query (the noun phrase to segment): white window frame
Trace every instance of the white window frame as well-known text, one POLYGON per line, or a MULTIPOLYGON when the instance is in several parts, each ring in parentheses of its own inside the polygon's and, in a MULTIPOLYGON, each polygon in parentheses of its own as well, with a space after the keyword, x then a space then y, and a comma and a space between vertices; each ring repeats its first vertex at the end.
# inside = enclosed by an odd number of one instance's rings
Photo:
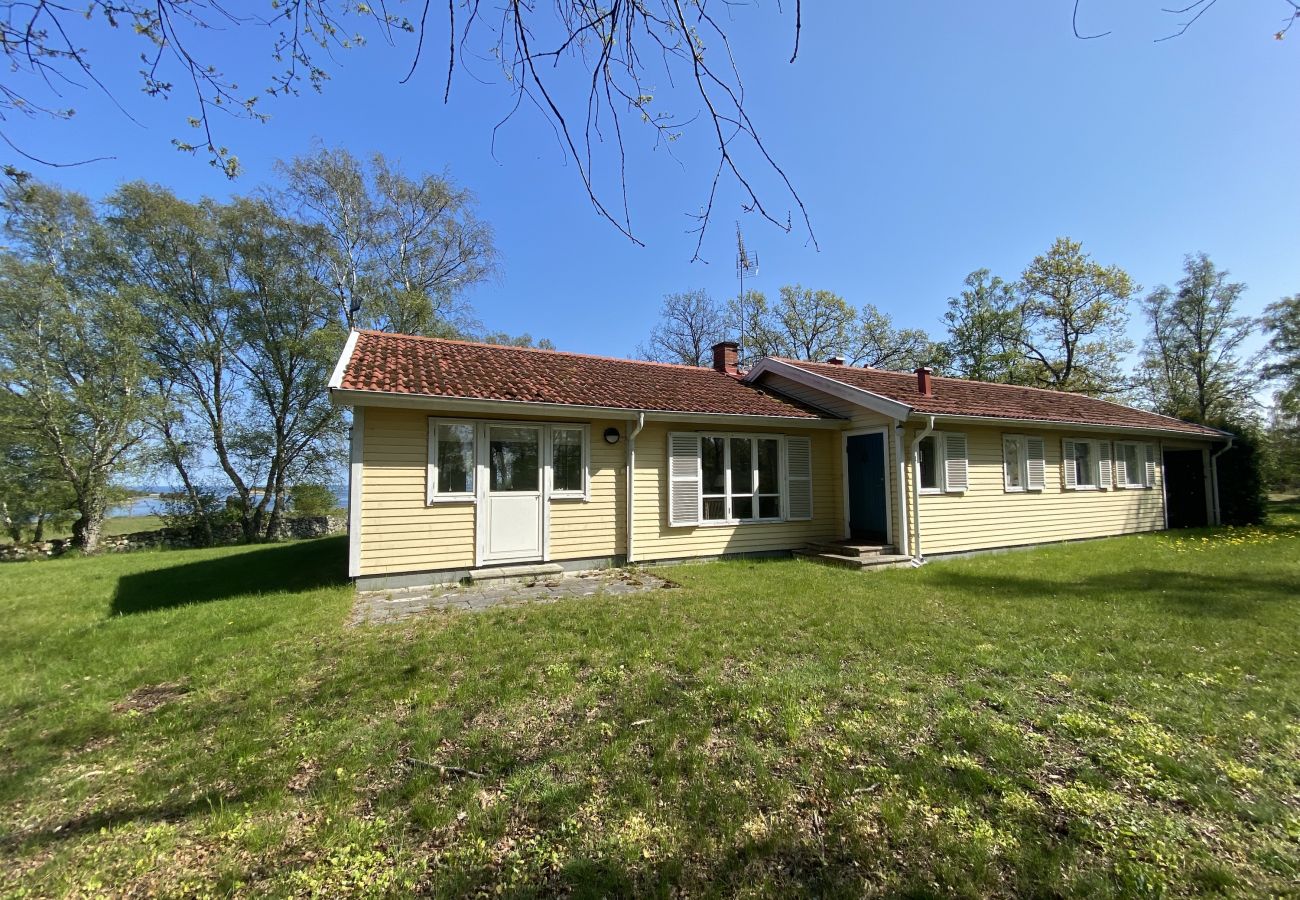
POLYGON ((1114 485, 1114 457, 1110 450, 1110 442, 1104 439, 1084 438, 1063 438, 1062 443, 1062 490, 1088 492, 1110 490, 1114 485), (1092 483, 1086 484, 1078 483, 1076 473, 1076 484, 1070 485, 1065 475, 1065 466, 1075 466, 1076 460, 1064 454, 1064 443, 1067 439, 1076 446, 1081 444, 1088 445, 1090 449, 1089 477, 1092 483), (1109 473, 1103 472, 1103 466, 1111 467, 1109 473), (1109 478, 1104 477, 1109 474, 1109 478))
POLYGON ((1151 474, 1148 468, 1147 461, 1149 456, 1154 456, 1154 445, 1149 442, 1129 441, 1116 441, 1114 458, 1115 464, 1115 477, 1113 483, 1117 489, 1154 489, 1156 479, 1147 477, 1151 474), (1137 483, 1129 482, 1127 466, 1123 456, 1123 451, 1128 448, 1133 448, 1138 466, 1142 474, 1142 480, 1137 483))
POLYGON ((1038 441, 1043 451, 1042 458, 1038 461, 1043 465, 1045 475, 1045 441, 1041 437, 1025 434, 1003 434, 1003 459, 1002 463, 1004 482, 1004 493, 1042 493, 1045 489, 1045 477, 1041 480, 1044 482, 1036 485, 1032 482, 1030 467, 1030 441, 1038 441), (1007 474, 1006 446, 1010 441, 1018 445, 1020 486, 1010 486, 1007 474))
POLYGON ((935 451, 935 468, 937 485, 933 487, 926 487, 921 482, 921 441, 917 445, 915 467, 915 475, 920 495, 937 495, 946 493, 946 443, 942 440, 943 432, 933 431, 921 440, 933 439, 935 451))
POLYGON ((1003 448, 1003 460, 1004 492, 1013 493, 1028 493, 1028 441, 1026 435, 1016 434, 1004 434, 1002 438, 1003 448), (1018 461, 1016 474, 1020 480, 1020 485, 1012 485, 1007 457, 1007 451, 1008 445, 1015 445, 1018 461))
POLYGON ((426 484, 426 504, 476 502, 481 475, 478 456, 481 439, 479 422, 475 420, 432 417, 428 419, 428 450, 426 484), (472 474, 473 488, 466 492, 438 492, 438 432, 441 425, 462 425, 469 426, 472 432, 473 450, 472 457, 473 461, 472 474))
POLYGON ((781 435, 754 433, 735 433, 702 432, 700 450, 700 526, 780 523, 786 520, 785 442, 781 435), (733 501, 738 496, 751 498, 753 513, 758 514, 760 496, 772 496, 771 492, 761 493, 758 489, 758 459, 757 440, 771 440, 776 442, 778 455, 777 487, 778 513, 776 517, 754 517, 742 519, 733 515, 733 501), (705 493, 703 482, 703 441, 707 438, 722 438, 724 442, 724 494, 705 493), (732 489, 731 444, 733 439, 747 440, 751 441, 751 464, 750 468, 753 490, 747 495, 736 495, 732 489), (704 514, 704 499, 724 499, 724 519, 705 519, 704 514))
POLYGON ((586 424, 553 424, 546 427, 547 458, 546 468, 550 498, 558 500, 573 500, 590 501, 590 426, 586 424), (582 486, 580 490, 559 490, 554 488, 554 434, 561 431, 579 431, 581 446, 581 474, 582 486))
POLYGON ((671 508, 667 510, 671 527, 710 527, 765 524, 774 524, 791 521, 803 521, 789 518, 787 455, 787 436, 781 434, 741 432, 709 432, 689 432, 697 441, 697 474, 696 478, 697 522, 672 522, 671 508), (752 498, 753 509, 756 514, 760 507, 760 498, 775 496, 778 501, 778 516, 772 517, 739 519, 734 516, 732 504, 737 495, 732 491, 731 444, 733 439, 751 440, 751 471, 753 490, 748 496, 752 498), (724 493, 705 493, 703 470, 703 442, 706 438, 723 440, 724 493), (756 441, 769 440, 777 442, 777 492, 759 492, 758 455, 756 441), (725 519, 705 519, 703 502, 707 499, 723 499, 725 519))
POLYGON ((428 432, 426 470, 426 505, 453 503, 477 503, 486 489, 483 480, 486 476, 485 467, 481 454, 486 446, 488 428, 494 426, 523 426, 541 428, 542 484, 544 501, 590 501, 591 475, 590 423, 552 423, 533 421, 495 420, 434 417, 428 418, 428 432), (473 429, 474 455, 474 490, 467 492, 438 492, 438 428, 442 425, 467 425, 473 429), (581 432, 582 446, 582 491, 553 491, 554 466, 552 433, 561 430, 577 430, 581 432))
POLYGON ((926 495, 963 494, 969 490, 969 439, 964 432, 944 431, 934 430, 925 439, 933 438, 935 447, 937 487, 925 487, 921 485, 921 450, 918 442, 915 455, 913 476, 916 480, 919 494, 926 495), (948 475, 948 443, 947 438, 951 435, 961 436, 966 447, 967 487, 955 487, 950 485, 948 475))

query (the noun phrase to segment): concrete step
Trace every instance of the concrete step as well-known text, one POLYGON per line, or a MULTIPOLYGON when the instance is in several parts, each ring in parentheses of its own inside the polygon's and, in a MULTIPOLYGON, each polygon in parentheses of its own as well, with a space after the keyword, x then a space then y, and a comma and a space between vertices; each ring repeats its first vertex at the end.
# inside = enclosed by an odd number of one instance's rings
POLYGON ((815 553, 825 553, 839 556, 863 558, 896 555, 896 548, 891 545, 872 544, 859 542, 850 542, 838 541, 836 542, 820 542, 809 545, 808 550, 815 553))
POLYGON ((822 564, 861 571, 910 567, 914 564, 910 556, 897 554, 883 554, 865 557, 805 551, 797 551, 794 556, 822 564))
POLYGON ((546 579, 562 575, 564 571, 562 566, 557 563, 547 563, 545 564, 527 564, 487 567, 471 570, 468 576, 470 581, 476 583, 493 581, 546 579))

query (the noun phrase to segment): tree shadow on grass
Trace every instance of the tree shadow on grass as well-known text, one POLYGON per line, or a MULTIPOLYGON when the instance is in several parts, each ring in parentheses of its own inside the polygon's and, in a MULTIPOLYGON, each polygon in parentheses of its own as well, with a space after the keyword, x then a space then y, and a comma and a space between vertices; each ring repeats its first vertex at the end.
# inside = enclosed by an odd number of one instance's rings
POLYGON ((1182 615, 1227 619, 1249 618, 1261 604, 1285 601, 1294 597, 1296 586, 1292 579, 1235 573, 1221 576, 1168 569, 1141 569, 1099 574, 1077 579, 1060 580, 1027 576, 985 574, 937 567, 928 573, 934 581, 947 588, 974 594, 993 594, 1003 600, 1022 599, 1040 601, 1054 597, 1096 600, 1106 597, 1156 602, 1182 615))
POLYGON ((242 595, 284 592, 298 592, 346 584, 346 536, 321 539, 261 546, 212 558, 190 561, 192 551, 176 551, 166 556, 177 560, 177 564, 121 576, 111 606, 111 614, 123 615, 226 599, 242 595))
POLYGON ((246 791, 227 794, 208 792, 185 802, 173 801, 157 804, 143 804, 139 806, 116 806, 87 813, 27 830, 0 831, 0 851, 11 852, 22 850, 26 852, 128 825, 140 823, 151 825, 166 822, 179 822, 197 815, 210 814, 217 809, 243 805, 252 799, 246 791))

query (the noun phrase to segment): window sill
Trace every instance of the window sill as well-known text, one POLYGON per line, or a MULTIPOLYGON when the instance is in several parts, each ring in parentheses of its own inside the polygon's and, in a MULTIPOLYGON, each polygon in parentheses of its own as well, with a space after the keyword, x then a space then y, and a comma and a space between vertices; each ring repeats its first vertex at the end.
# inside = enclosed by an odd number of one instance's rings
POLYGON ((564 493, 554 492, 550 494, 550 499, 554 501, 572 501, 589 502, 590 498, 587 494, 566 492, 564 493))
POLYGON ((1100 486, 1090 485, 1078 485, 1072 487, 1068 486, 1063 489, 1068 491, 1089 492, 1097 492, 1101 490, 1100 486))
POLYGON ((938 488, 920 488, 918 491, 919 494, 924 496, 937 495, 942 495, 947 492, 938 488))
POLYGON ((426 506, 431 506, 451 504, 471 504, 476 502, 476 496, 472 494, 457 494, 453 495, 437 495, 426 500, 426 506))

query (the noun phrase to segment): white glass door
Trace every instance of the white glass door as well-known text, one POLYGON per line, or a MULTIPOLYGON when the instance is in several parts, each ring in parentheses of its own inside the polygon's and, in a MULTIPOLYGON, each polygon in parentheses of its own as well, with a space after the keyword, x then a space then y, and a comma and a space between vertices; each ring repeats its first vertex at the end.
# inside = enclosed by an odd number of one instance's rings
POLYGON ((542 428, 538 426, 491 426, 487 426, 485 502, 480 507, 486 521, 482 522, 484 562, 536 561, 543 557, 543 511, 542 428))

